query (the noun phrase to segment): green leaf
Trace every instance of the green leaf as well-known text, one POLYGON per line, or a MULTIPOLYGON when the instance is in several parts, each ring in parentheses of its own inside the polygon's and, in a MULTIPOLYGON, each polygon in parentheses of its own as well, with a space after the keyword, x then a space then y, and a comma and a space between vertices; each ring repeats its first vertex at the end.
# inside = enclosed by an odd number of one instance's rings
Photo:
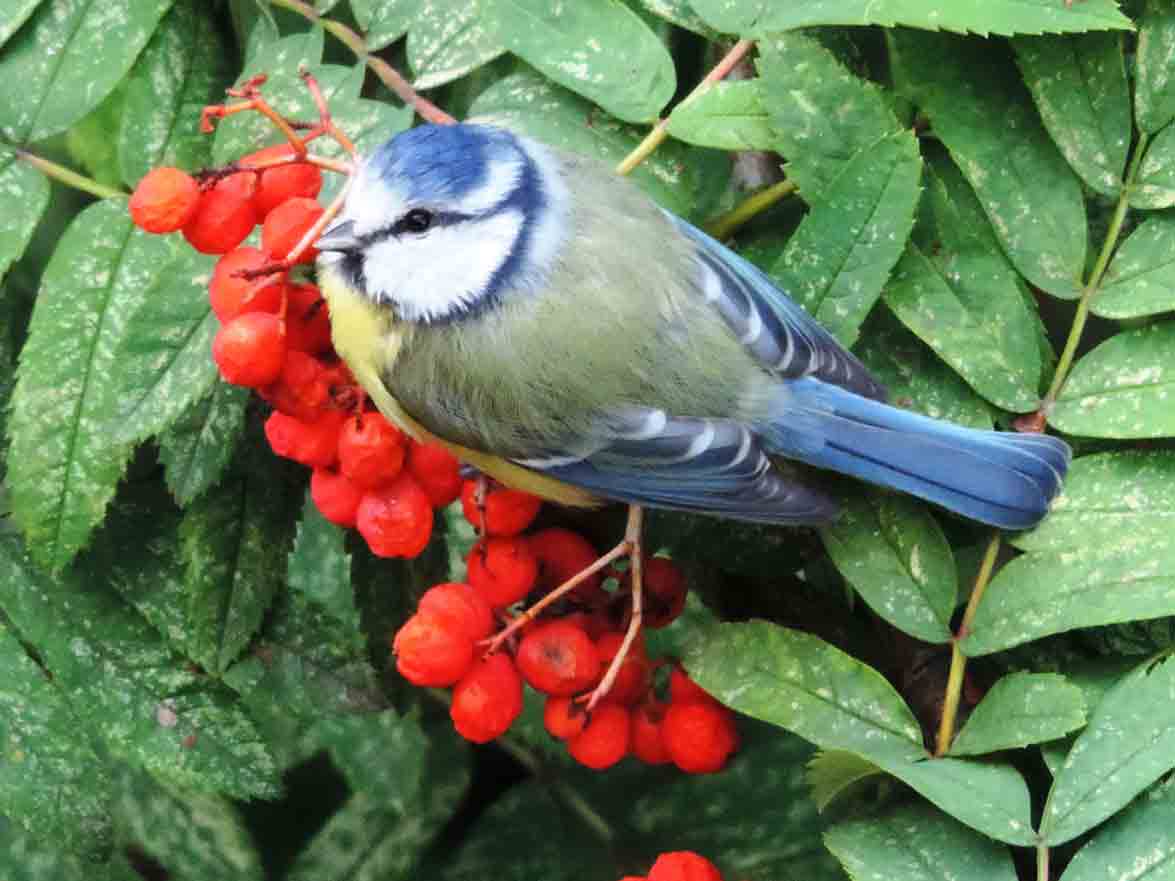
POLYGON ((807 766, 806 779, 811 789, 812 798, 818 810, 822 812, 841 795, 852 790, 859 782, 884 773, 875 764, 850 752, 834 750, 817 752, 807 766))
POLYGON ((0 278, 4 277, 13 264, 23 255, 49 202, 50 190, 48 180, 39 172, 30 166, 17 160, 14 153, 0 145, 0 191, 5 194, 5 209, 0 215, 0 278))
POLYGON ((885 292, 885 301, 901 321, 930 346, 979 393, 1002 408, 1018 412, 1034 410, 1038 406, 1041 365, 1036 332, 1040 323, 1020 280, 1002 252, 978 201, 954 164, 942 156, 931 162, 927 177, 928 189, 924 209, 930 211, 925 233, 935 245, 929 251, 911 241, 885 292))
POLYGON ((1068 6, 1047 0, 957 0, 947 5, 929 0, 880 0, 866 4, 850 0, 794 0, 783 4, 768 0, 691 0, 691 5, 704 20, 717 30, 742 36, 758 36, 772 32, 819 25, 901 25, 917 28, 1000 35, 1077 32, 1106 29, 1130 29, 1131 23, 1118 9, 1115 0, 1088 0, 1068 6))
POLYGON ((493 17, 498 13, 494 0, 421 0, 408 36, 407 55, 409 65, 415 76, 414 84, 417 89, 431 89, 455 80, 501 56, 507 48, 499 35, 493 17))
POLYGON ((1124 319, 1150 315, 1175 309, 1175 219, 1164 215, 1149 217, 1131 233, 1117 250, 1103 278, 1100 289, 1091 301, 1091 310, 1096 314, 1107 318, 1124 319))
POLYGON ((1159 132, 1148 146, 1139 166, 1134 184, 1129 190, 1128 201, 1132 207, 1146 210, 1170 208, 1175 204, 1175 126, 1169 126, 1159 132))
POLYGON ((907 130, 886 137, 859 151, 811 204, 811 208, 769 274, 844 344, 851 346, 867 313, 876 301, 909 236, 918 197, 921 162, 915 138, 907 130))
POLYGON ((274 491, 271 475, 242 468, 242 473, 201 497, 187 509, 181 529, 182 551, 187 564, 188 616, 193 658, 215 675, 222 674, 252 640, 281 583, 290 518, 284 514, 283 493, 274 491))
POLYGON ((1021 672, 1008 674, 995 683, 972 713, 952 744, 949 753, 954 756, 981 755, 1007 749, 1013 749, 1058 738, 1083 725, 1086 721, 1084 700, 1081 691, 1061 676, 1054 674, 1021 672))
POLYGON ((87 732, 79 729, 73 711, 48 674, 31 659, 15 634, 0 622, 0 720, 0 738, 5 746, 0 761, 0 811, 18 821, 27 831, 52 838, 70 851, 104 859, 111 847, 111 824, 107 790, 110 784, 109 769, 97 756, 87 732))
POLYGON ((159 782, 144 772, 125 768, 118 781, 115 805, 117 813, 118 833, 121 842, 151 855, 167 870, 168 877, 181 881, 205 881, 212 878, 231 878, 243 881, 259 881, 265 877, 260 858, 239 812, 232 803, 220 797, 185 790, 159 782))
POLYGON ((1108 339, 1078 360, 1050 415, 1050 423, 1062 432, 1090 437, 1117 438, 1152 438, 1175 434, 1175 409, 1167 404, 1168 386, 1175 382, 1175 322, 1164 322, 1126 331, 1108 339))
POLYGON ((32 14, 38 5, 46 0, 8 0, 4 8, 0 9, 0 47, 10 38, 32 14))
POLYGON ((852 74, 833 53, 811 37, 798 33, 776 34, 761 44, 757 67, 761 77, 760 98, 776 140, 772 148, 788 157, 787 176, 798 184, 802 197, 810 204, 818 200, 835 178, 863 150, 870 148, 882 137, 903 129, 879 87, 852 74))
POLYGON ((719 82, 693 100, 683 102, 675 107, 668 120, 668 132, 674 137, 695 145, 728 150, 772 150, 776 140, 761 101, 761 84, 758 79, 719 82))
POLYGON ((824 749, 846 750, 876 761, 882 757, 911 762, 925 757, 921 731, 911 712, 891 685, 878 672, 812 635, 759 621, 722 624, 710 631, 709 638, 692 646, 683 659, 691 677, 718 700, 738 711, 789 730, 824 749))
POLYGON ((352 791, 364 793, 375 798, 385 809, 407 816, 416 812, 424 781, 426 755, 430 744, 416 716, 402 716, 392 709, 377 713, 328 717, 314 725, 314 738, 328 749, 335 764, 343 773, 352 791))
POLYGON ((956 604, 957 585, 955 564, 950 547, 938 524, 925 505, 907 497, 890 494, 875 493, 851 497, 843 503, 840 517, 831 525, 821 530, 821 537, 832 560, 840 572, 877 614, 902 631, 926 642, 945 643, 952 639, 950 620, 956 604))
POLYGON ((1063 881, 1103 881, 1108 878, 1144 878, 1148 881, 1172 881, 1175 877, 1175 803, 1169 787, 1161 791, 1145 796, 1118 813, 1073 856, 1062 877, 1063 881))
POLYGON ((200 132, 201 110, 223 96, 222 88, 227 79, 224 62, 229 51, 216 29, 212 17, 188 0, 175 4, 137 61, 128 78, 117 147, 122 180, 132 188, 152 167, 171 166, 194 170, 210 164, 211 138, 200 132))
POLYGON ((55 577, 38 573, 12 536, 0 536, 0 603, 25 642, 35 645, 57 686, 67 695, 81 729, 94 732, 113 756, 124 759, 178 785, 242 798, 275 796, 278 780, 272 759, 253 726, 226 692, 192 669, 189 661, 171 652, 148 623, 98 584, 82 582, 79 572, 55 577))
POLYGON ((693 10, 690 0, 641 0, 641 5, 651 13, 680 27, 693 32, 708 39, 712 39, 716 36, 713 31, 693 10))
POLYGON ((145 302, 154 283, 165 276, 179 250, 174 238, 146 234, 132 226, 122 200, 95 203, 76 217, 59 243, 44 273, 21 360, 9 429, 12 440, 9 476, 14 512, 41 564, 60 569, 72 559, 101 519, 130 454, 130 443, 116 436, 110 417, 120 409, 119 390, 109 379, 119 371, 118 354, 130 329, 129 318, 145 302))
POLYGON ((936 881, 947 878, 957 881, 1014 881, 1017 877, 1008 849, 981 836, 925 805, 904 805, 890 810, 881 816, 838 823, 825 833, 825 842, 851 878, 901 879, 905 881, 936 881))
POLYGON ((1175 531, 1175 454, 1168 451, 1131 450, 1090 455, 1079 458, 1072 463, 1060 496, 1053 502, 1050 515, 1034 530, 1013 535, 1010 541, 1021 550, 1040 552, 1079 551, 1090 548, 1144 548, 1150 543, 1163 541, 1175 531))
POLYGON ((410 25, 418 18, 418 10, 423 0, 351 0, 350 6, 361 29, 364 33, 367 46, 370 51, 377 51, 395 42, 407 33, 410 25))
POLYGON ((870 315, 863 327, 855 352, 870 370, 888 388, 890 401, 898 405, 934 417, 977 428, 990 429, 993 423, 990 408, 948 367, 923 343, 898 322, 886 309, 878 308, 870 315))
MULTIPOLYGON (((1054 295, 1069 299, 1079 297, 1087 243, 1085 212, 1080 183, 1044 129, 1012 67, 1004 62, 996 47, 985 42, 925 33, 898 31, 888 33, 895 64, 914 92, 913 98, 929 116, 934 129, 979 198, 1003 248, 1017 269, 1033 284, 1054 295), (977 69, 988 71, 988 76, 974 77, 977 69)), ((1064 3, 1056 11, 1065 13, 1064 3)))
POLYGON ((47 839, 22 832, 16 824, 0 816, 0 875, 7 881, 142 881, 142 876, 132 868, 121 854, 115 853, 109 863, 102 863, 75 855, 62 847, 59 839, 47 839))
POLYGON ((41 140, 64 131, 99 105, 123 78, 174 0, 51 0, 40 5, 26 25, 8 42, 0 59, 0 80, 10 85, 0 91, 0 133, 11 142, 22 143, 41 140))
POLYGON ((207 396, 191 405, 160 437, 160 458, 164 466, 168 488, 181 506, 186 506, 221 479, 231 461, 245 426, 245 410, 251 395, 248 389, 217 382, 207 396))
POLYGON ((1045 126, 1070 165, 1090 188, 1104 195, 1116 197, 1121 187, 1131 138, 1130 95, 1126 75, 1121 36, 1116 33, 1093 33, 1076 36, 1055 36, 1017 39, 1013 42, 1019 66, 1045 126))
MULTIPOLYGON (((530 136, 554 147, 589 156, 614 164, 623 159, 644 137, 644 131, 620 123, 597 110, 586 100, 549 82, 532 71, 507 76, 487 89, 476 99, 469 112, 476 121, 500 125, 530 136)), ((723 155, 689 148, 674 142, 665 144, 630 176, 665 208, 684 217, 691 217, 698 206, 698 194, 708 186, 708 179, 717 176, 716 162, 728 163, 723 155)))
POLYGON ((1106 548, 1086 539, 1080 548, 1052 552, 1027 554, 1011 561, 994 577, 961 648, 969 656, 985 655, 1045 636, 1078 628, 1175 615, 1175 575, 1171 575, 1175 553, 1170 536, 1148 542, 1125 535, 1106 548))
POLYGON ((1154 781, 1175 766, 1175 659, 1168 656, 1157 661, 1147 660, 1116 685, 1096 707, 1086 729, 1081 733, 1056 777, 1041 820, 1040 835, 1050 845, 1059 845, 1076 837, 1117 812, 1154 781))
POLYGON ((1139 21, 1138 38, 1135 57, 1135 92, 1134 109, 1139 128, 1152 135, 1169 124, 1175 116, 1175 84, 1170 63, 1171 54, 1175 51, 1175 5, 1169 0, 1147 0, 1143 14, 1139 21))
POLYGON ((675 92, 676 79, 673 61, 664 45, 636 13, 619 0, 578 0, 574 3, 552 4, 545 0, 497 0, 497 38, 509 49, 553 81, 589 99, 623 121, 636 123, 654 121, 675 92), (623 64, 616 64, 616 58, 624 58, 623 64))

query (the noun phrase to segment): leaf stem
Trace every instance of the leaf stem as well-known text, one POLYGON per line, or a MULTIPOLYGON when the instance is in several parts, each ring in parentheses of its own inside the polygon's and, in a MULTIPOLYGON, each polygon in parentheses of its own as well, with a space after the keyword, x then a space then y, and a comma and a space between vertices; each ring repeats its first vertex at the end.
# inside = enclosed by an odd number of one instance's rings
POLYGON ((272 5, 292 11, 317 24, 345 45, 372 70, 374 74, 406 104, 410 106, 425 120, 439 124, 454 124, 456 119, 417 93, 403 76, 384 60, 371 53, 363 37, 340 22, 324 18, 310 5, 302 0, 268 0, 272 5))
POLYGON ((34 167, 49 177, 74 188, 88 193, 101 199, 126 198, 128 194, 122 190, 107 186, 52 161, 28 152, 22 149, 13 147, 12 150, 16 157, 34 167))
POLYGON ((797 191, 798 187, 793 181, 786 179, 771 186, 753 193, 738 205, 724 214, 705 223, 705 231, 720 241, 730 238, 739 229, 756 216, 791 194, 797 191))
MULTIPOLYGON (((713 84, 725 78, 750 50, 754 44, 754 40, 744 39, 736 43, 730 50, 682 102, 683 105, 699 97, 711 88, 713 84)), ((623 176, 629 174, 654 152, 668 137, 668 117, 659 120, 655 126, 636 148, 620 162, 615 172, 623 176)))
POLYGON ((1049 848, 1045 842, 1041 841, 1037 846, 1037 881, 1049 881, 1049 848))
POLYGON ((1057 399, 1068 377, 1086 323, 1091 302, 1097 292, 1118 242, 1128 207, 1129 195, 1148 142, 1148 136, 1144 131, 1139 137, 1129 164, 1120 195, 1113 214, 1100 252, 1087 282, 1083 288, 1066 343, 1059 359, 1053 380, 1041 406, 1041 411, 1047 415, 1052 405, 1057 399))
POLYGON ((958 629, 952 641, 952 654, 947 686, 934 754, 937 758, 945 755, 949 749, 955 733, 955 728, 965 675, 967 659, 959 645, 969 632, 980 603, 992 576, 1001 545, 1001 534, 997 529, 992 536, 987 547, 968 602, 958 629))

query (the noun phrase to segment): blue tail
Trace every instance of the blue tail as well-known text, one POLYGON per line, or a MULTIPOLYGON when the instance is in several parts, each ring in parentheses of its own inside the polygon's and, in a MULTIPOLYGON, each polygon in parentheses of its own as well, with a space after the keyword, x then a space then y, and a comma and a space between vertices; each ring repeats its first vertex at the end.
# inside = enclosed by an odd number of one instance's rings
POLYGON ((1051 436, 970 429, 886 405, 809 377, 784 383, 772 404, 770 422, 754 426, 768 451, 918 496, 974 520, 1009 529, 1027 529, 1041 520, 1060 487, 1070 461, 1071 451, 1065 442, 1051 436))

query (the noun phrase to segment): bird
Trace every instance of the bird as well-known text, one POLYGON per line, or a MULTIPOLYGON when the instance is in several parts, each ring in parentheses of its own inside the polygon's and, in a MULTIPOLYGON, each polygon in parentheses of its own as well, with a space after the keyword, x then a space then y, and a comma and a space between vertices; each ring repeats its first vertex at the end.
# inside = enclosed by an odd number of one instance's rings
POLYGON ((417 440, 439 442, 468 464, 498 482, 564 505, 590 507, 612 502, 770 524, 825 524, 836 518, 839 504, 807 467, 788 466, 788 459, 913 495, 971 520, 1006 529, 1027 529, 1042 520, 1061 487, 1072 453, 1056 436, 965 428, 886 403, 886 391, 861 362, 757 267, 686 221, 661 208, 633 183, 597 160, 557 149, 508 129, 476 122, 420 125, 395 135, 359 162, 337 216, 316 241, 318 281, 329 306, 336 349, 383 415, 417 440))

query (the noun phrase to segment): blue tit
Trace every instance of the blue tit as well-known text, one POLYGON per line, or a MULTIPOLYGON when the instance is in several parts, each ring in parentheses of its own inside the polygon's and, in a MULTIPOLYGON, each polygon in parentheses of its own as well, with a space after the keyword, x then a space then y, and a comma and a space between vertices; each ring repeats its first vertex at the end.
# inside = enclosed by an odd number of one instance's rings
POLYGON ((1069 465, 1070 448, 1054 437, 968 429, 885 404, 885 391, 861 363, 753 265, 648 199, 634 184, 600 163, 488 125, 419 126, 394 137, 361 162, 339 216, 317 242, 319 280, 331 310, 335 347, 383 413, 416 439, 440 441, 462 459, 503 483, 563 504, 587 506, 606 500, 769 523, 814 524, 834 518, 836 502, 779 460, 795 460, 912 494, 975 520, 1010 529, 1028 528, 1044 517, 1069 465))

